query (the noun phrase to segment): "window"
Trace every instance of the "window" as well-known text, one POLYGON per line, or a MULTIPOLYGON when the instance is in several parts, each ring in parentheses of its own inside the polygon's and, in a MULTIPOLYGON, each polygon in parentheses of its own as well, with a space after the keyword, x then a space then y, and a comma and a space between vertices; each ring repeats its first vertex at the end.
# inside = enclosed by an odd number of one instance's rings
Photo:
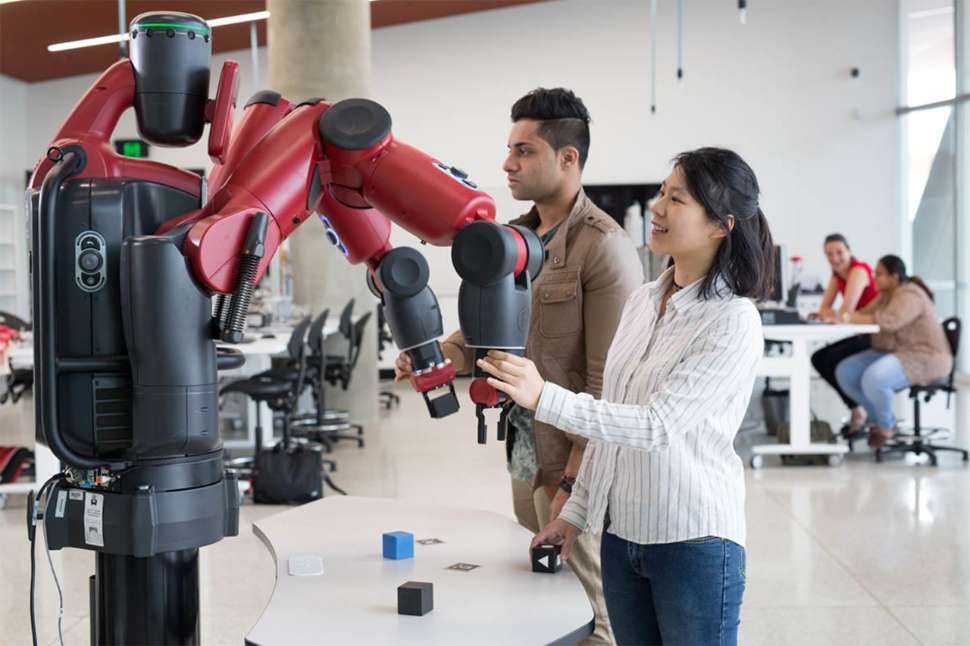
MULTIPOLYGON (((912 274, 922 277, 935 292, 938 312, 941 317, 956 315, 970 322, 970 291, 970 264, 963 259, 970 251, 961 241, 970 229, 970 211, 961 204, 958 186, 968 184, 959 180, 970 160, 963 160, 964 151, 970 152, 966 139, 967 97, 961 78, 969 77, 970 61, 958 53, 970 30, 962 26, 963 16, 970 6, 970 0, 900 0, 901 72, 901 105, 898 109, 901 137, 901 205, 905 244, 902 253, 912 274)), ((970 373, 970 352, 961 352, 960 369, 970 373)))

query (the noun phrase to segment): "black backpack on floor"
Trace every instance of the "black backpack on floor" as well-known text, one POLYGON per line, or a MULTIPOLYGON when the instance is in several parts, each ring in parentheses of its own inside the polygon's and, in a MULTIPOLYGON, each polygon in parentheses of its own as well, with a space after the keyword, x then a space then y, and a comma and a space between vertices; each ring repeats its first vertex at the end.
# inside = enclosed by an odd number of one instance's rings
POLYGON ((300 448, 284 450, 280 445, 270 450, 264 450, 259 453, 255 462, 252 485, 253 489, 253 501, 258 504, 303 504, 323 497, 322 466, 321 457, 318 451, 300 448))

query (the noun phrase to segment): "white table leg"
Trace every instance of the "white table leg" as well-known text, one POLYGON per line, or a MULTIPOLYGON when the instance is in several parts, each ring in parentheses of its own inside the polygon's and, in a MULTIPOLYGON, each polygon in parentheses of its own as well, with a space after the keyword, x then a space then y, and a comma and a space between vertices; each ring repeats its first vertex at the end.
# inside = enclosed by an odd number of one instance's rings
POLYGON ((798 449, 807 448, 810 444, 810 421, 811 413, 809 400, 810 390, 810 373, 811 369, 807 346, 805 339, 795 339, 792 344, 792 361, 794 370, 790 380, 790 409, 789 413, 790 421, 790 443, 793 448, 798 449))
MULTIPOLYGON (((789 376, 789 394, 790 439, 788 444, 769 444, 753 446, 752 450, 755 455, 776 454, 792 455, 803 454, 819 455, 821 454, 840 455, 849 451, 845 444, 830 444, 812 443, 810 430, 811 418, 810 402, 811 374, 810 357, 808 351, 808 339, 802 338, 790 339, 792 346, 792 357, 782 365, 790 366, 791 372, 789 376)), ((757 465, 761 462, 753 460, 751 465, 757 465)))

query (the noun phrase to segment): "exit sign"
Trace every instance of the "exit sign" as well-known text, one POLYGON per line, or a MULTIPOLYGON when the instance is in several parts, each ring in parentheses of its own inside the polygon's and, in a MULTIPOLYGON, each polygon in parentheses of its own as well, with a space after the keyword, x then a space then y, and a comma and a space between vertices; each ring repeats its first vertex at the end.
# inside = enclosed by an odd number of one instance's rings
POLYGON ((120 139, 114 141, 114 146, 117 153, 124 156, 136 158, 148 158, 149 146, 145 141, 137 139, 128 139, 124 140, 120 139))

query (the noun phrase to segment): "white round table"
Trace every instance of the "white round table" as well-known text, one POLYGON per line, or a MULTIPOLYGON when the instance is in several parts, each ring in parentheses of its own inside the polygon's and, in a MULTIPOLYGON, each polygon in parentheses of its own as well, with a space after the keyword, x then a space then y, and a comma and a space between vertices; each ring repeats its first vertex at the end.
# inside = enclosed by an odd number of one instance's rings
POLYGON ((532 534, 505 516, 481 510, 438 507, 390 499, 334 496, 255 522, 254 531, 272 552, 277 564, 277 583, 269 604, 247 638, 247 643, 259 646, 293 646, 327 644, 417 644, 468 645, 576 643, 593 632, 593 612, 582 585, 566 565, 556 574, 532 573, 528 550, 532 534), (404 616, 397 613, 397 587, 410 580, 433 583, 433 610, 425 616, 404 616), (382 533, 399 530, 415 534, 414 558, 394 561, 382 557, 382 533), (310 555, 322 558, 324 574, 316 576, 294 576, 289 573, 289 557, 310 555), (447 568, 459 562, 480 566, 467 572, 447 568), (422 545, 419 540, 437 538, 442 543, 422 545))

